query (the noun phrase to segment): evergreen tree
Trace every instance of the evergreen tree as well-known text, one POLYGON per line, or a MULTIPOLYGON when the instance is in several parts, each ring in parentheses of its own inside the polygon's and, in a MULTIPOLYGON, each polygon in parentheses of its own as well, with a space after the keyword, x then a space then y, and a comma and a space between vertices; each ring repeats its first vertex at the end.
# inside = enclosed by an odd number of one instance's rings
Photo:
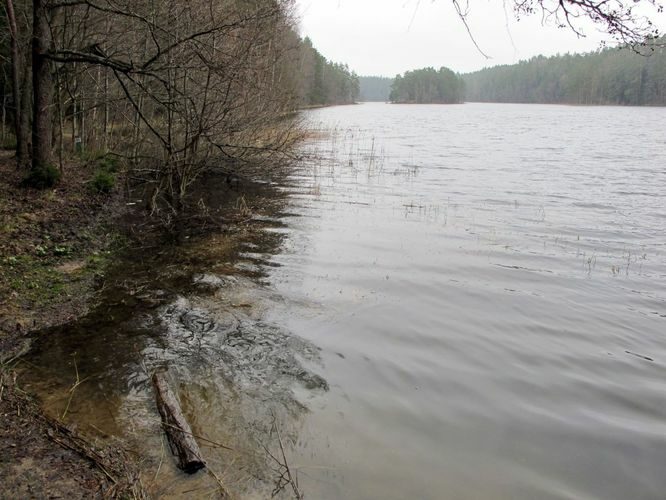
POLYGON ((569 54, 550 57, 538 56, 514 65, 496 66, 462 76, 467 86, 466 99, 470 101, 492 102, 555 103, 598 105, 666 105, 666 50, 663 46, 666 37, 655 41, 654 49, 649 56, 640 55, 628 48, 618 49, 609 48, 585 54, 569 54))
POLYGON ((448 68, 443 67, 438 70, 430 67, 407 72, 403 75, 396 76, 391 88, 389 99, 394 103, 428 103, 449 104, 462 102, 464 95, 464 83, 461 78, 448 68))

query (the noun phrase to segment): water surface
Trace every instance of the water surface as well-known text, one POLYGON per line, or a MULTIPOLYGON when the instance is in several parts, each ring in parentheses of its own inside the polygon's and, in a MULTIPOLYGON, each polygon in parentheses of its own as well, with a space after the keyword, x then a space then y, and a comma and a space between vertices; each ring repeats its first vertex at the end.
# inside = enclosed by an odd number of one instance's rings
MULTIPOLYGON (((666 488, 666 238, 666 109, 475 104, 445 106, 364 104, 311 111, 303 116, 320 132, 305 147, 306 157, 287 178, 273 178, 261 196, 243 195, 252 214, 234 237, 213 234, 156 259, 144 253, 120 270, 121 293, 105 293, 99 307, 82 321, 45 333, 29 357, 28 385, 41 394, 50 411, 84 428, 124 436, 140 451, 146 472, 144 481, 157 497, 209 498, 217 493, 217 482, 204 473, 185 479, 168 457, 148 380, 152 370, 167 368, 195 433, 208 439, 203 449, 209 468, 240 498, 267 498, 274 492, 281 470, 272 456, 283 441, 288 462, 307 498, 418 499, 661 499, 666 488)), ((291 497, 287 487, 278 496, 291 497)))
POLYGON ((271 273, 271 284, 286 298, 312 303, 306 309, 275 307, 274 317, 291 331, 323 348, 323 371, 332 391, 315 402, 300 437, 298 455, 305 490, 315 498, 513 498, 663 498, 666 485, 666 397, 666 109, 475 104, 449 106, 364 104, 309 112, 311 122, 337 131, 316 144, 329 160, 315 162, 295 175, 289 237, 271 273))

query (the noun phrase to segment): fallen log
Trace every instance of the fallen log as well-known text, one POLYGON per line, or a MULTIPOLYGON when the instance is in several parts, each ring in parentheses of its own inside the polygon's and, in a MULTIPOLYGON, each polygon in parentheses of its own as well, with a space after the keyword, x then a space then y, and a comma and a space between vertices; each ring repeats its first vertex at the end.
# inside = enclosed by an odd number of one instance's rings
POLYGON ((205 467, 205 463, 201 457, 201 451, 193 435, 190 427, 182 412, 178 399, 170 388, 165 374, 155 372, 152 378, 158 410, 161 416, 163 427, 166 433, 172 453, 177 457, 179 468, 188 474, 192 474, 205 467))

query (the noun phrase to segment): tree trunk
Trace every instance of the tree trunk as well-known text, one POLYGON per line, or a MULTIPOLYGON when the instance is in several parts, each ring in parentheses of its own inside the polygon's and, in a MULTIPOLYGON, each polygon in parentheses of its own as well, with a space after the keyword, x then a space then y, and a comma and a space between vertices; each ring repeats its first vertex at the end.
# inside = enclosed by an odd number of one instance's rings
MULTIPOLYGON (((75 95, 76 89, 73 93, 70 89, 69 91, 72 104, 71 123, 71 148, 72 154, 76 154, 76 139, 78 135, 78 130, 77 126, 78 122, 78 102, 75 95)), ((76 87, 76 76, 74 79, 75 89, 76 87)))
POLYGON ((15 110, 14 115, 14 123, 16 138, 16 149, 17 165, 19 168, 25 166, 29 159, 29 154, 28 149, 29 141, 28 137, 29 129, 25 126, 26 122, 21 115, 23 110, 22 101, 26 96, 21 97, 20 74, 21 59, 20 57, 18 33, 14 8, 12 0, 6 0, 6 9, 9 26, 12 67, 12 74, 13 96, 15 110))
POLYGON ((62 92, 61 77, 59 72, 56 72, 56 106, 58 118, 58 159, 60 172, 62 173, 64 169, 64 162, 63 158, 64 152, 64 117, 62 97, 62 92))
POLYGON ((26 153, 25 165, 29 168, 30 158, 30 154, 32 146, 31 139, 32 103, 32 84, 31 51, 25 50, 23 56, 22 94, 20 116, 20 128, 26 153))
POLYGON ((104 72, 104 104, 103 109, 104 113, 103 134, 103 149, 104 153, 108 153, 109 147, 109 84, 108 71, 105 67, 104 72))
POLYGON ((155 373, 152 378, 157 406, 162 419, 163 426, 169 440, 171 450, 178 459, 178 467, 186 473, 191 474, 205 467, 199 447, 183 414, 177 398, 170 388, 164 373, 155 373))
POLYGON ((85 106, 85 97, 83 94, 81 99, 80 120, 80 133, 79 137, 80 141, 80 153, 83 153, 86 147, 87 141, 87 136, 85 114, 86 111, 85 106))
POLYGON ((6 106, 7 96, 3 89, 2 114, 2 128, 0 134, 0 141, 4 147, 6 141, 6 106))
POLYGON ((33 28, 32 51, 32 73, 34 102, 33 110, 32 145, 33 152, 32 165, 32 173, 37 174, 42 173, 51 165, 51 141, 52 137, 51 108, 51 102, 52 86, 49 61, 46 56, 50 46, 51 35, 47 15, 46 0, 33 0, 33 28))
MULTIPOLYGON (((109 76, 109 72, 108 68, 103 68, 104 79, 103 94, 103 143, 102 148, 104 153, 108 153, 109 149, 109 76)), ((105 23, 105 36, 109 39, 110 29, 110 23, 108 19, 105 23)))

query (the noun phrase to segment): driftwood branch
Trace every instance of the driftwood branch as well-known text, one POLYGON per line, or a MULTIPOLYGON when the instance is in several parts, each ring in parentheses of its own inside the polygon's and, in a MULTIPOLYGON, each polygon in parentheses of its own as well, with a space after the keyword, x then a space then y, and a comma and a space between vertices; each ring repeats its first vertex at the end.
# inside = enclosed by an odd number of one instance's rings
POLYGON ((178 467, 188 474, 192 474, 205 467, 205 463, 202 458, 200 449, 194 437, 190 427, 182 412, 179 401, 170 388, 165 373, 155 373, 152 378, 158 410, 161 416, 164 430, 167 435, 172 452, 178 458, 178 467))

